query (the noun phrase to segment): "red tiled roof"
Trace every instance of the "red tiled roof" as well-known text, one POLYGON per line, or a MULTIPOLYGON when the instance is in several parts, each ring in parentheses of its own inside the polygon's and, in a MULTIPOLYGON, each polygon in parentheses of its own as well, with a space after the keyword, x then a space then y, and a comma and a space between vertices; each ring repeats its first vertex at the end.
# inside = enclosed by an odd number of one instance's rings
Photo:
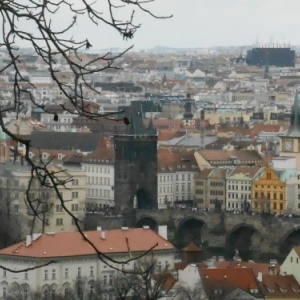
POLYGON ((300 286, 297 282, 293 275, 288 275, 284 276, 280 275, 271 275, 267 274, 269 275, 263 275, 262 277, 262 281, 259 285, 261 289, 264 294, 266 299, 300 299, 300 286))
POLYGON ((221 289, 224 294, 225 290, 228 293, 232 291, 237 288, 240 288, 249 293, 251 289, 259 289, 255 276, 250 268, 242 268, 240 269, 236 268, 231 269, 201 269, 199 270, 202 280, 204 288, 208 298, 214 298, 215 292, 214 294, 215 289, 221 289))
MULTIPOLYGON (((0 250, 0 256, 7 255, 17 257, 46 258, 66 257, 87 255, 91 255, 95 254, 95 251, 89 243, 85 241, 79 232, 63 232, 65 233, 43 234, 29 245, 28 247, 24 241, 0 250)), ((100 251, 107 254, 112 253, 119 253, 128 252, 128 246, 131 252, 143 252, 148 250, 157 244, 154 250, 175 250, 174 246, 169 242, 150 229, 138 228, 125 230, 120 229, 112 230, 105 230, 105 239, 101 239, 101 231, 90 231, 84 232, 86 236, 97 248, 100 251)))
POLYGON ((266 263, 248 262, 228 261, 220 261, 215 263, 215 267, 218 269, 222 269, 229 268, 227 269, 236 268, 251 268, 255 276, 256 277, 257 277, 259 272, 260 272, 264 275, 270 274, 269 273, 269 267, 274 266, 275 268, 275 274, 279 274, 280 268, 280 264, 272 264, 266 263))
POLYGON ((195 159, 193 151, 176 152, 174 153, 167 149, 159 149, 157 152, 158 168, 158 172, 164 171, 168 172, 172 171, 172 172, 177 169, 179 169, 182 171, 193 171, 197 172, 198 171, 198 167, 195 159))

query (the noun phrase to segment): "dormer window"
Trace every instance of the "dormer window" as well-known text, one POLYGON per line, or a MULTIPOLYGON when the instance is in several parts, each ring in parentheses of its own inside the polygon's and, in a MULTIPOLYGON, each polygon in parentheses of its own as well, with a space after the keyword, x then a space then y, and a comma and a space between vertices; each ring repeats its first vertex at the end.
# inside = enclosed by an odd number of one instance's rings
POLYGON ((300 292, 300 290, 297 288, 292 287, 293 292, 298 293, 300 292))
POLYGON ((267 287, 268 292, 270 293, 274 293, 275 292, 274 288, 271 288, 267 287))
POLYGON ((279 287, 280 291, 283 293, 287 293, 287 289, 285 288, 283 288, 279 287))
POLYGON ((215 295, 219 295, 222 294, 222 289, 214 289, 214 293, 215 295))
POLYGON ((254 294, 258 293, 258 289, 254 288, 252 288, 251 290, 250 288, 250 293, 254 294))

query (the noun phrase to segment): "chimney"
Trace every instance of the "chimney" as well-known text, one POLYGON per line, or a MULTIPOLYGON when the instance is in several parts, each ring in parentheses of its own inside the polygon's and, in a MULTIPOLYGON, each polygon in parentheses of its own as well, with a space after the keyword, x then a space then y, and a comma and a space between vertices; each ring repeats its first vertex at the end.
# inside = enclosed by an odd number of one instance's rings
POLYGON ((262 282, 262 272, 258 272, 257 280, 260 282, 262 282))
POLYGON ((106 239, 106 235, 105 231, 101 231, 101 239, 104 240, 106 239))
POLYGON ((167 225, 159 225, 158 228, 158 234, 166 240, 168 240, 168 234, 167 225))
POLYGON ((31 236, 32 235, 27 235, 26 238, 26 247, 30 246, 32 241, 31 236))
POLYGON ((269 271, 269 275, 276 275, 276 269, 274 264, 270 265, 272 266, 269 266, 268 271, 269 271))

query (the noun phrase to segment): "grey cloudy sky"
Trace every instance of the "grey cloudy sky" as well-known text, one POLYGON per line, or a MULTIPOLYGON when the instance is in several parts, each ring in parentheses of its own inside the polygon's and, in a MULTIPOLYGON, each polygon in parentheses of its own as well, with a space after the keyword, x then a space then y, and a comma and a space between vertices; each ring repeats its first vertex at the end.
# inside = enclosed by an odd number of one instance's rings
MULTIPOLYGON (((258 38, 259 43, 267 44, 272 39, 274 43, 291 43, 291 45, 300 45, 300 35, 299 31, 300 19, 299 15, 300 9, 300 0, 156 0, 150 6, 152 11, 160 15, 166 15, 173 14, 173 19, 161 20, 154 19, 144 13, 137 13, 137 21, 142 23, 142 27, 136 34, 134 39, 125 42, 117 32, 102 24, 96 27, 89 22, 83 22, 76 26, 74 36, 84 38, 88 37, 94 49, 99 49, 115 47, 127 47, 134 44, 136 49, 152 48, 157 45, 176 47, 187 47, 232 46, 253 45, 258 38)), ((57 26, 71 19, 71 15, 66 14, 61 16, 55 22, 57 26)), ((100 8, 105 1, 99 0, 98 4, 100 8)), ((128 18, 129 14, 122 13, 122 17, 128 18)))

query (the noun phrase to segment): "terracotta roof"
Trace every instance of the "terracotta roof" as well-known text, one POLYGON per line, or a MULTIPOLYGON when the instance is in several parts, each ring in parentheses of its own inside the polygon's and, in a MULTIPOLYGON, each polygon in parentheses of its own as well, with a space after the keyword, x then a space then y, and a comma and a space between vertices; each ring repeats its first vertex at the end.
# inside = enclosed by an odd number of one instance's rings
POLYGON ((259 272, 260 272, 264 275, 270 274, 269 273, 269 267, 274 266, 275 268, 275 274, 279 274, 281 265, 277 263, 277 264, 264 263, 250 262, 228 261, 217 261, 214 266, 218 269, 222 269, 229 268, 227 269, 236 268, 251 268, 255 276, 256 277, 257 277, 259 272))
POLYGON ((269 275, 263 275, 262 278, 262 282, 258 283, 263 293, 267 299, 300 299, 300 286, 296 280, 293 275, 288 275, 284 276, 280 275, 271 275, 267 274, 269 275))
POLYGON ((240 269, 235 268, 231 269, 199 269, 205 291, 209 299, 224 299, 224 296, 237 288, 240 288, 249 293, 250 293, 250 289, 257 289, 258 293, 251 294, 256 297, 260 295, 259 291, 259 287, 256 280, 255 276, 250 268, 242 268, 240 269), (221 298, 217 298, 215 291, 216 289, 221 291, 221 298))
POLYGON ((183 248, 182 247, 182 251, 187 252, 202 252, 202 249, 196 245, 192 242, 190 244, 183 248))
POLYGON ((195 154, 191 151, 177 152, 174 153, 167 149, 159 149, 157 153, 158 167, 158 172, 174 172, 175 170, 186 171, 192 171, 197 172, 199 171, 194 155, 195 154))
MULTIPOLYGON (((69 257, 73 256, 92 255, 96 253, 88 242, 84 240, 79 232, 65 232, 63 233, 49 233, 43 234, 38 238, 32 242, 30 246, 26 246, 24 241, 0 250, 0 256, 6 255, 20 257, 43 258, 69 257)), ((146 251, 157 244, 154 250, 175 250, 174 246, 169 242, 150 229, 138 228, 125 230, 119 229, 102 231, 105 232, 105 239, 101 239, 101 231, 91 231, 84 232, 88 239, 96 246, 98 250, 106 254, 128 252, 128 245, 131 252, 135 252, 146 251)))

